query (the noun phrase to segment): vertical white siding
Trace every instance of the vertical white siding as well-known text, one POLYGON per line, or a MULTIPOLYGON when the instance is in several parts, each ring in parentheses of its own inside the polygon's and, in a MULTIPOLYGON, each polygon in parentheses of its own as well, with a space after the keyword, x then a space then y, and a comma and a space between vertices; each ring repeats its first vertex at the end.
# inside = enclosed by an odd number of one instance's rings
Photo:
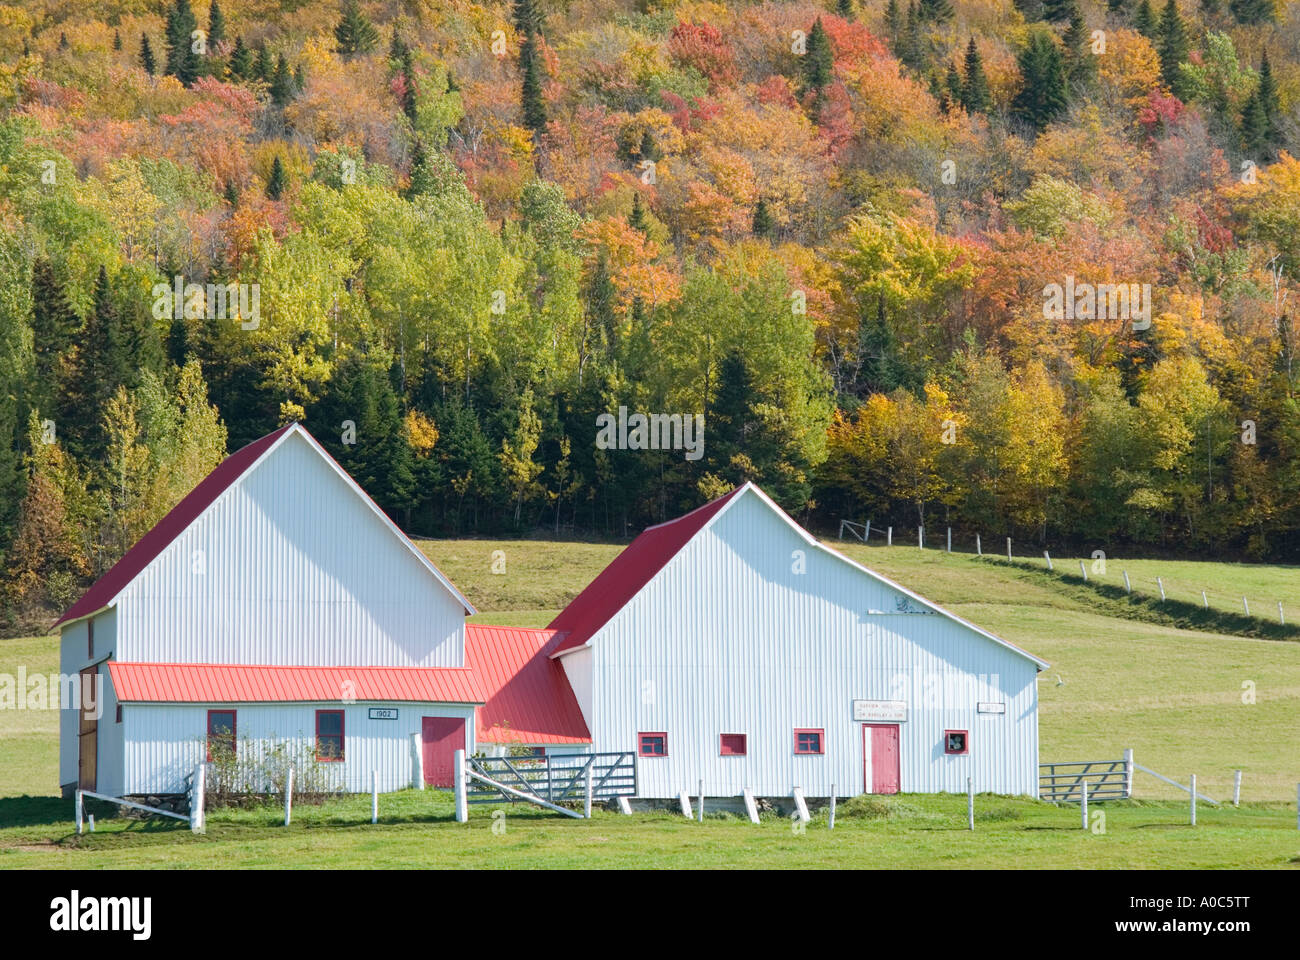
MULTIPOLYGON (((120 784, 122 773, 122 750, 121 729, 114 724, 116 701, 104 660, 117 655, 117 610, 109 609, 93 617, 62 628, 60 635, 60 672, 63 676, 78 677, 80 671, 98 661, 104 695, 97 736, 97 792, 104 792, 120 784), (87 638, 88 624, 94 620, 94 650, 93 660, 88 654, 87 638)), ((60 744, 59 749, 59 785, 76 784, 79 778, 79 704, 61 703, 59 719, 60 744)))
POLYGON ((909 718, 900 725, 900 778, 903 792, 964 792, 966 776, 973 776, 977 791, 1037 794, 1036 666, 1029 660, 940 614, 898 612, 899 592, 802 540, 753 493, 746 493, 684 549, 592 640, 593 678, 589 720, 596 750, 635 750, 638 731, 667 731, 669 757, 637 760, 641 795, 667 798, 704 780, 706 792, 731 796, 747 785, 760 794, 786 795, 797 785, 812 796, 863 792, 863 724, 851 720, 853 699, 905 700, 909 718), (823 728, 825 755, 799 757, 792 752, 794 728, 823 728), (748 735, 748 756, 720 757, 718 739, 723 732, 748 735), (969 730, 970 756, 944 755, 944 729, 969 730), (1004 700, 1004 715, 977 715, 977 700, 1004 700), (807 572, 796 573, 800 550, 807 572))
POLYGON ((413 781, 409 734, 422 732, 422 717, 456 717, 466 719, 466 747, 472 750, 475 738, 473 706, 440 704, 372 703, 342 704, 336 702, 307 704, 127 704, 124 713, 126 793, 181 792, 184 779, 204 757, 208 709, 234 709, 236 713, 236 735, 242 749, 246 737, 254 741, 301 739, 314 740, 316 709, 343 709, 345 714, 345 761, 321 765, 327 776, 350 792, 369 792, 372 769, 379 772, 379 790, 386 792, 409 787, 413 781), (398 709, 397 720, 369 720, 368 709, 374 705, 398 709))
POLYGON ((293 433, 220 498, 143 572, 119 599, 119 659, 134 661, 332 665, 464 666, 464 611, 457 599, 422 565, 302 436, 293 433))

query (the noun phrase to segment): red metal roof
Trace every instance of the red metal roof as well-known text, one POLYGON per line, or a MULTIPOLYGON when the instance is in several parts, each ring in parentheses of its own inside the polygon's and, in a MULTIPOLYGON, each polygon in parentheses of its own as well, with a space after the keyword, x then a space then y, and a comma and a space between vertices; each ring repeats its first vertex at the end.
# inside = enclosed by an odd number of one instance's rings
POLYGON ((229 456, 220 464, 147 533, 69 609, 63 615, 54 626, 91 614, 105 607, 173 541, 281 437, 293 425, 287 425, 247 445, 229 456))
POLYGON ((482 742, 543 744, 590 743, 591 737, 561 664, 549 657, 563 637, 552 630, 466 624, 466 662, 480 680, 488 698, 478 711, 477 737, 482 742))
POLYGON ((557 616, 547 628, 566 634, 551 653, 558 653, 584 644, 650 581, 658 571, 733 497, 745 487, 740 486, 725 495, 673 520, 646 529, 571 602, 557 616))
POLYGON ((246 665, 119 662, 110 660, 108 666, 114 690, 119 700, 129 702, 181 702, 198 703, 305 702, 378 701, 460 703, 485 703, 483 688, 470 668, 453 668, 246 665))

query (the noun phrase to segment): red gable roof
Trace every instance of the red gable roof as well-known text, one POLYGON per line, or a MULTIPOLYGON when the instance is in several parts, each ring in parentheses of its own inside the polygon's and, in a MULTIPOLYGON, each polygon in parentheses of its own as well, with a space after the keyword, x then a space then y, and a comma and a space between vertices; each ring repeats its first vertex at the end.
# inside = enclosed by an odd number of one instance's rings
POLYGON ((108 667, 118 700, 129 702, 188 702, 192 703, 307 702, 378 701, 464 703, 482 703, 486 700, 481 686, 469 668, 445 668, 139 663, 109 660, 108 667))
POLYGON ((549 658, 562 637, 554 631, 473 624, 466 624, 466 661, 483 685, 488 699, 478 711, 477 738, 481 742, 542 744, 590 743, 591 737, 561 664, 549 658))
POLYGON ((92 614, 106 606, 227 489, 255 463, 293 425, 287 425, 245 446, 225 459, 144 536, 70 608, 63 615, 54 626, 92 614))
POLYGON ((744 485, 678 518, 646 529, 570 603, 557 616, 547 628, 567 634, 552 652, 557 653, 583 645, 639 592, 695 534, 699 532, 724 505, 744 489, 744 485))

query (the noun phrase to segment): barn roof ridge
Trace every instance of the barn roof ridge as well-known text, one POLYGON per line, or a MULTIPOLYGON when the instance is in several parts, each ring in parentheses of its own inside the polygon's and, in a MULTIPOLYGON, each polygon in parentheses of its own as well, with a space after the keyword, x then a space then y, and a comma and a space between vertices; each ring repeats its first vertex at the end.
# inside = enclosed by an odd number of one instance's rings
POLYGON ((1048 662, 963 618, 891 579, 857 562, 815 537, 794 520, 754 482, 746 481, 725 495, 673 520, 647 528, 551 622, 550 628, 565 630, 567 634, 556 646, 550 657, 560 657, 584 646, 656 576, 691 540, 718 521, 743 493, 751 491, 770 509, 810 545, 853 567, 862 573, 918 602, 933 611, 1035 663, 1040 671, 1048 666, 1048 662), (676 546, 669 555, 660 557, 663 544, 654 544, 648 552, 652 561, 638 570, 633 566, 640 551, 633 550, 642 538, 692 518, 696 518, 676 533, 689 532, 684 538, 673 536, 676 546), (609 571, 621 563, 626 568, 608 582, 595 590, 609 571), (601 596, 602 589, 617 591, 608 599, 601 596), (566 617, 576 607, 576 612, 566 617))

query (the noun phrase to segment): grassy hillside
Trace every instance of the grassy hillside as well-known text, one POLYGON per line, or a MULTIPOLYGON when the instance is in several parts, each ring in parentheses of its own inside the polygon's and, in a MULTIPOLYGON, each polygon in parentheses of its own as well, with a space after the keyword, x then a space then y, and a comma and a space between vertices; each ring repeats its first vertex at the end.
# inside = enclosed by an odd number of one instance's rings
MULTIPOLYGON (((804 836, 793 835, 788 824, 749 825, 717 819, 699 827, 665 815, 599 816, 589 824, 563 824, 521 809, 511 812, 508 834, 496 838, 480 810, 469 828, 456 827, 437 795, 402 794, 383 801, 392 821, 379 832, 369 827, 365 798, 304 809, 291 831, 260 829, 274 813, 218 813, 206 839, 193 839, 171 827, 105 820, 96 836, 70 842, 67 804, 57 800, 57 714, 53 711, 0 711, 0 866, 181 866, 210 864, 215 854, 234 866, 333 865, 365 853, 368 862, 386 865, 615 866, 633 857, 647 865, 813 866, 837 861, 898 866, 1002 866, 1006 842, 1014 842, 1023 862, 1039 866, 1076 866, 1082 842, 1093 844, 1099 866, 1285 866, 1300 856, 1292 807, 1300 771, 1300 755, 1290 748, 1300 707, 1300 644, 1176 629, 1082 585, 1030 565, 906 547, 844 546, 850 556, 1052 662, 1039 681, 1042 760, 1114 758, 1131 746, 1138 762, 1183 781, 1193 771, 1203 791, 1216 799, 1230 798, 1233 769, 1244 770, 1242 810, 1203 808, 1194 846, 1187 830, 1185 795, 1143 774, 1136 781, 1137 802, 1107 805, 1108 835, 1097 837, 1071 831, 1077 812, 1014 799, 980 798, 981 828, 974 838, 960 828, 965 803, 958 798, 905 797, 897 810, 846 818, 832 835, 815 822, 804 836), (1242 702, 1245 682, 1254 683, 1255 703, 1242 702), (446 831, 457 831, 455 844, 439 842, 446 831)), ((622 549, 618 544, 475 540, 422 542, 421 547, 482 611, 479 621, 542 626, 622 549), (497 550, 505 552, 505 573, 491 573, 497 550)), ((0 674, 57 670, 55 637, 0 641, 0 674)), ((1284 568, 1199 564, 1194 574, 1263 593, 1290 575, 1284 568)), ((1130 575, 1146 566, 1128 561, 1130 575)))

